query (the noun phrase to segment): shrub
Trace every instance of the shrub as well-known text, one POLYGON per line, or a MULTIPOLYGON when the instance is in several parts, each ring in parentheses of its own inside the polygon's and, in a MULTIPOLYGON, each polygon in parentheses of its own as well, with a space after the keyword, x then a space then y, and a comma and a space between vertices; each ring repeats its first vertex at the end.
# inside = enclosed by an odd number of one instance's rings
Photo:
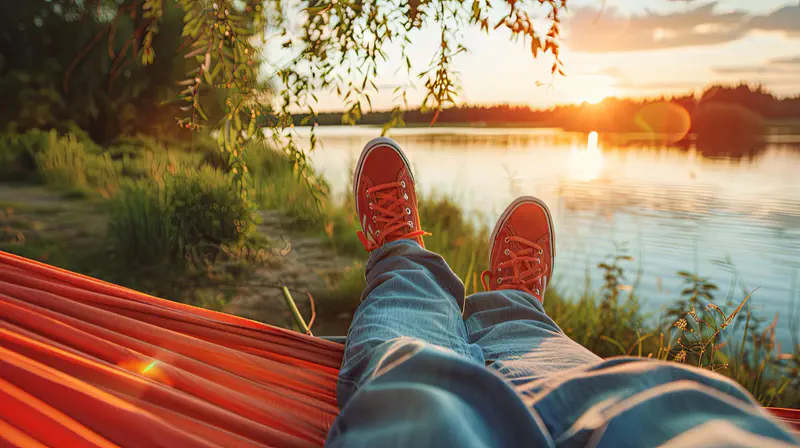
POLYGON ((253 223, 252 209, 246 200, 239 195, 229 177, 209 167, 204 167, 199 170, 185 169, 178 170, 173 174, 165 174, 161 180, 140 180, 124 182, 119 192, 109 202, 109 236, 113 252, 123 258, 126 263, 134 265, 156 264, 179 261, 188 266, 201 262, 219 253, 222 245, 239 245, 252 229, 253 223))
POLYGON ((199 162, 207 152, 219 152, 218 146, 215 140, 210 138, 205 134, 191 134, 191 140, 180 140, 164 137, 158 137, 142 134, 138 134, 134 136, 126 136, 116 139, 107 149, 114 159, 118 159, 125 155, 135 157, 140 154, 148 152, 159 153, 163 152, 176 153, 197 153, 196 160, 199 162))
POLYGON ((212 250, 221 244, 240 243, 245 235, 251 231, 253 226, 252 209, 245 199, 237 191, 231 178, 209 167, 203 167, 198 170, 184 170, 172 177, 168 183, 171 187, 169 193, 171 197, 170 211, 173 215, 172 221, 177 231, 179 253, 183 256, 192 255, 197 256, 212 250))
POLYGON ((313 171, 309 168, 306 172, 302 172, 288 160, 285 154, 265 146, 251 145, 246 155, 247 165, 252 177, 255 202, 264 208, 280 210, 293 220, 296 228, 301 230, 316 229, 323 229, 326 223, 326 216, 325 209, 327 202, 327 194, 329 187, 325 181, 319 179, 313 171))
POLYGON ((23 134, 12 133, 0 135, 0 178, 3 180, 29 180, 34 178, 36 169, 35 154, 39 152, 46 146, 48 138, 48 133, 38 130, 32 130, 23 134))
MULTIPOLYGON (((203 153, 199 151, 191 151, 192 147, 190 142, 167 140, 161 140, 145 135, 136 135, 138 136, 120 138, 111 145, 106 152, 114 162, 117 172, 122 176, 134 179, 153 178, 160 178, 169 170, 176 170, 200 167, 203 160, 203 153)), ((198 141, 206 142, 206 138, 198 138, 198 141)))
MULTIPOLYGON (((34 160, 38 171, 45 182, 51 185, 71 192, 86 193, 95 189, 107 194, 117 185, 116 171, 110 158, 106 155, 87 151, 86 146, 73 135, 69 134, 63 137, 58 136, 54 130, 48 134, 44 148, 35 152, 34 160)), ((90 149, 95 149, 91 144, 90 149)))
POLYGON ((108 203, 108 235, 114 255, 121 258, 125 265, 141 265, 149 263, 170 261, 177 258, 177 233, 171 221, 172 217, 169 210, 166 192, 163 187, 156 183, 143 181, 123 181, 118 192, 108 203))
POLYGON ((44 150, 35 154, 35 159, 38 170, 45 182, 56 187, 71 190, 85 189, 87 185, 86 172, 87 160, 88 156, 83 146, 75 137, 70 135, 60 138, 55 131, 50 131, 44 150))
POLYGON ((111 156, 115 160, 126 158, 136 158, 147 152, 164 152, 165 148, 154 138, 149 136, 140 135, 135 137, 124 137, 118 139, 108 147, 107 151, 111 156))

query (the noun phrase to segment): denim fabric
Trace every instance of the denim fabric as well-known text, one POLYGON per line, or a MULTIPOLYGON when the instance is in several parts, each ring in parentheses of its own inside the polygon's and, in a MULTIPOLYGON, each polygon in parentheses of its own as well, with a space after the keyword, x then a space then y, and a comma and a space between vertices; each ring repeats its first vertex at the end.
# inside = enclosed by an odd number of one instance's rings
POLYGON ((638 358, 615 358, 603 360, 569 339, 547 315, 535 297, 519 291, 495 291, 476 294, 464 300, 464 287, 442 258, 411 241, 399 240, 374 251, 367 265, 367 286, 349 332, 337 392, 341 413, 329 432, 328 447, 535 447, 566 446, 642 447, 665 446, 797 446, 789 431, 766 414, 746 391, 727 378, 697 368, 638 358))

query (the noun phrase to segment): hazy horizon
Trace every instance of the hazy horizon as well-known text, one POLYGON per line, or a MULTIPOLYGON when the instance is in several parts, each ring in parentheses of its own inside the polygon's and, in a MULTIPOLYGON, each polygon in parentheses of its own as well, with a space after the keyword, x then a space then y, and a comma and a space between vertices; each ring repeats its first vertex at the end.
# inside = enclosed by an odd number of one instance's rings
MULTIPOLYGON (((638 102, 655 101, 662 99, 667 100, 692 96, 698 100, 704 90, 720 84, 714 83, 696 89, 659 95, 656 94, 643 96, 607 96, 595 102, 586 101, 580 102, 565 102, 539 106, 521 102, 469 103, 461 101, 456 105, 459 107, 501 107, 505 106, 512 107, 527 107, 533 111, 544 111, 555 108, 572 106, 584 104, 598 104, 607 100, 628 101, 638 102)), ((782 95, 778 94, 767 88, 768 93, 772 94, 779 99, 793 99, 800 98, 800 88, 795 92, 782 95)), ((337 109, 328 109, 316 110, 317 114, 333 113, 336 114, 344 112, 344 108, 340 107, 337 109)), ((373 108, 370 112, 379 113, 390 112, 392 108, 387 106, 386 108, 373 108)), ((725 86, 735 87, 746 81, 741 81, 728 84, 725 86)), ((419 108, 419 104, 413 106, 409 104, 409 110, 415 110, 419 108)), ((758 83, 746 83, 752 87, 756 87, 758 83)))

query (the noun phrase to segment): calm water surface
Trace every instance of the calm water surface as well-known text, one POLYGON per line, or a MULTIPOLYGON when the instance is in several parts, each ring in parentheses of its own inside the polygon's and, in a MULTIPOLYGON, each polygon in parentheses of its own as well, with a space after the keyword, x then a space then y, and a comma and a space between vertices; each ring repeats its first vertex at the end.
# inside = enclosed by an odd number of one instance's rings
MULTIPOLYGON (((579 293, 584 290, 587 270, 595 287, 602 283, 596 264, 623 244, 635 260, 628 265, 630 283, 639 275, 639 290, 645 309, 656 314, 679 295, 682 286, 676 272, 683 269, 709 277, 721 287, 720 298, 742 299, 742 290, 760 287, 751 300, 754 310, 771 319, 780 312, 778 331, 780 341, 789 344, 792 309, 800 322, 800 136, 772 136, 763 151, 743 157, 703 157, 690 148, 680 148, 640 138, 625 143, 615 136, 573 133, 544 129, 498 129, 438 128, 394 130, 390 135, 401 144, 411 160, 419 190, 425 194, 446 194, 453 197, 480 222, 491 226, 508 203, 518 195, 531 194, 546 200, 555 218, 558 254, 554 282, 559 291, 579 293), (728 259, 732 267, 719 262, 728 259)), ((371 127, 320 127, 317 132, 323 147, 311 156, 314 164, 332 184, 335 195, 349 194, 350 173, 364 144, 381 131, 371 127)))

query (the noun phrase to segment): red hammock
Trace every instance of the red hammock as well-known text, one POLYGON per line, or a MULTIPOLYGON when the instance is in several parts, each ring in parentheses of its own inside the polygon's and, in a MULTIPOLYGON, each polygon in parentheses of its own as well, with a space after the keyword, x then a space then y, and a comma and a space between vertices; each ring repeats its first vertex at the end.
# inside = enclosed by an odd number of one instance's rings
MULTIPOLYGON (((342 345, 253 321, 158 298, 0 251, 0 446, 183 446, 321 446, 338 411, 335 396, 336 377, 342 356, 342 345)), ((800 429, 800 411, 772 408, 772 413, 800 429)))

